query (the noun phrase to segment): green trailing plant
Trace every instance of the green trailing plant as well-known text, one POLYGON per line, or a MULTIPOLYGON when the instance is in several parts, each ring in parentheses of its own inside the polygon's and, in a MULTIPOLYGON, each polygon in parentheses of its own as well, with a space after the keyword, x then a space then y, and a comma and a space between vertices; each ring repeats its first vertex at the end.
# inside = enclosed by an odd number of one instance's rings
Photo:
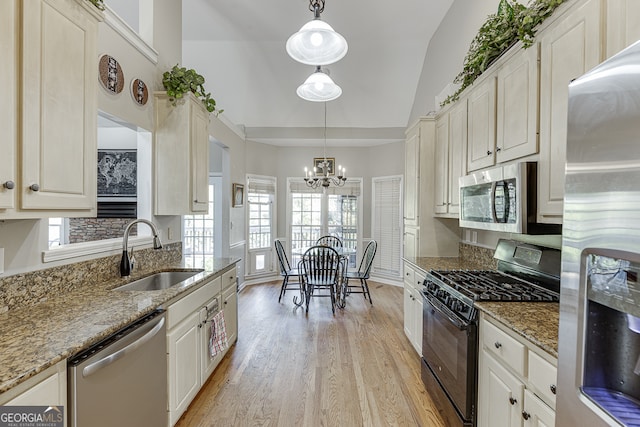
POLYGON ((203 103, 207 111, 214 113, 216 116, 224 111, 216 109, 216 104, 215 99, 211 98, 211 94, 205 91, 204 86, 205 80, 203 76, 199 74, 193 69, 187 69, 176 64, 172 69, 163 73, 163 85, 170 99, 171 103, 175 106, 179 100, 183 98, 186 93, 191 92, 199 98, 203 103))
POLYGON ((538 26, 551 15, 556 8, 567 0, 532 0, 528 7, 513 0, 501 0, 496 14, 489 15, 472 42, 463 64, 463 70, 455 77, 454 83, 461 84, 457 91, 442 102, 441 106, 457 101, 461 93, 469 86, 501 55, 517 42, 521 40, 523 48, 529 48, 533 43, 538 26))
POLYGON ((102 11, 106 10, 105 9, 104 2, 103 0, 86 0, 88 1, 94 5, 97 8, 102 11))

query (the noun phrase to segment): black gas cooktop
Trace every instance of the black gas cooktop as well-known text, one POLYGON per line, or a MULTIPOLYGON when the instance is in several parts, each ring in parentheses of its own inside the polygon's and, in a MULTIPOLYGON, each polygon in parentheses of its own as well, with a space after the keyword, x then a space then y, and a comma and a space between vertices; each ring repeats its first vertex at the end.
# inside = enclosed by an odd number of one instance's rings
POLYGON ((489 270, 432 270, 430 274, 475 301, 539 301, 556 302, 560 300, 557 293, 551 291, 533 284, 497 271, 489 270))

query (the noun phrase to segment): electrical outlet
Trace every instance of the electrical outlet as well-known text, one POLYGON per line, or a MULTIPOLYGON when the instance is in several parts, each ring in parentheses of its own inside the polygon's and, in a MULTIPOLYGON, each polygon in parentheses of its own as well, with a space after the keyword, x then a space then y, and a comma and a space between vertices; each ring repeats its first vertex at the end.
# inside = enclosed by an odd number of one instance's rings
POLYGON ((173 231, 171 227, 168 227, 167 230, 167 238, 168 240, 172 240, 173 238, 173 231))
POLYGON ((0 248, 0 274, 3 274, 4 272, 4 248, 0 248))

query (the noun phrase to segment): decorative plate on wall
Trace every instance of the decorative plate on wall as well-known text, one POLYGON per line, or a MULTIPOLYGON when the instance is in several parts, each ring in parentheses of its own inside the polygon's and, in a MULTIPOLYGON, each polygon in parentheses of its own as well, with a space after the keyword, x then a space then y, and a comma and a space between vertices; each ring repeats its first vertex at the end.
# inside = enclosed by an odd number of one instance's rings
POLYGON ((99 64, 99 79, 105 89, 112 93, 117 94, 123 90, 124 86, 124 74, 120 65, 116 59, 109 55, 105 54, 100 57, 99 64))
POLYGON ((133 98, 136 103, 142 106, 146 104, 148 100, 148 89, 146 84, 140 79, 133 79, 131 85, 131 94, 133 98))

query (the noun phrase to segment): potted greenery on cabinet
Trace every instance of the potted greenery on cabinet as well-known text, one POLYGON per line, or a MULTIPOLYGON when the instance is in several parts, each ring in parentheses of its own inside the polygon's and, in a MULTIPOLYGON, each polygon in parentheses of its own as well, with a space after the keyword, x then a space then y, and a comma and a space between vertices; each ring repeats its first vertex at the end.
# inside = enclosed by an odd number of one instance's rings
POLYGON ((175 106, 179 100, 183 99, 186 93, 191 92, 204 104, 206 110, 217 115, 224 111, 216 109, 216 102, 204 88, 205 79, 193 69, 187 69, 176 64, 172 69, 163 73, 163 85, 172 104, 175 106))

